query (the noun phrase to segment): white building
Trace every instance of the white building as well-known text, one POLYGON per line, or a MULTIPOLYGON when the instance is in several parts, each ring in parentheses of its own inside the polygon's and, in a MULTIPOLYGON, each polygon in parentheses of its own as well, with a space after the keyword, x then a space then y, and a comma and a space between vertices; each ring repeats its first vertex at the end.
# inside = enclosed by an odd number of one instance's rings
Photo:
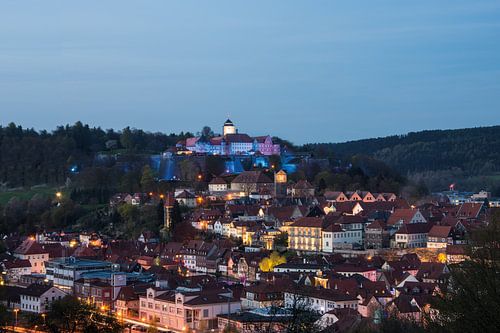
POLYGON ((284 300, 285 308, 306 308, 322 314, 337 308, 346 308, 357 309, 358 303, 359 301, 356 294, 350 294, 331 289, 320 289, 310 286, 302 286, 299 290, 293 291, 286 291, 284 294, 284 300))
POLYGON ((452 226, 433 226, 430 230, 428 234, 427 244, 427 248, 437 248, 446 249, 448 244, 452 245, 453 243, 452 234, 451 236, 452 226))
POLYGON ((22 275, 31 275, 31 265, 29 261, 16 258, 13 260, 7 260, 1 263, 4 272, 9 283, 17 283, 22 275))
POLYGON ((173 291, 160 291, 152 288, 148 288, 145 296, 140 296, 139 312, 141 320, 149 322, 153 322, 160 326, 179 331, 184 331, 188 329, 195 330, 208 330, 217 328, 217 315, 232 312, 241 311, 241 304, 239 299, 234 298, 231 291, 225 289, 199 290, 189 289, 173 291))
POLYGON ((59 300, 65 296, 67 296, 65 292, 55 287, 48 285, 37 284, 33 284, 20 292, 20 299, 21 311, 31 312, 38 313, 42 313, 47 312, 52 302, 59 300))
POLYGON ((214 177, 210 182, 208 186, 210 194, 220 194, 228 191, 229 187, 228 188, 228 183, 223 179, 219 177, 214 177))
POLYGON ((427 241, 428 233, 430 229, 430 225, 427 223, 415 223, 411 224, 405 224, 401 226, 399 230, 395 233, 394 238, 392 243, 392 247, 401 248, 418 248, 427 247, 427 241))

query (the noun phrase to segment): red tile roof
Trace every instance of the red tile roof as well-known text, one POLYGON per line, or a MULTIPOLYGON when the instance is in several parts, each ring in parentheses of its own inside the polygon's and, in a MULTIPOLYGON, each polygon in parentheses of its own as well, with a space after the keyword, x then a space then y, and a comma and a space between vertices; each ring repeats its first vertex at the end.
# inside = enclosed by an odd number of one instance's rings
POLYGON ((401 219, 403 222, 403 224, 408 224, 415 215, 420 210, 413 209, 409 208, 411 209, 397 209, 392 213, 387 222, 388 225, 394 225, 398 223, 401 219))
POLYGON ((37 254, 48 253, 48 251, 44 250, 40 244, 36 242, 36 240, 28 238, 17 248, 14 251, 14 253, 24 255, 30 255, 37 254))
POLYGON ((318 217, 302 217, 298 219, 290 226, 297 227, 312 227, 321 228, 323 223, 323 219, 318 217))
POLYGON ((400 229, 395 233, 400 234, 415 234, 428 233, 431 227, 432 227, 430 224, 426 223, 413 223, 411 224, 403 224, 400 229))
POLYGON ((438 226, 436 225, 432 227, 429 232, 428 237, 447 238, 450 234, 451 230, 451 226, 438 226))

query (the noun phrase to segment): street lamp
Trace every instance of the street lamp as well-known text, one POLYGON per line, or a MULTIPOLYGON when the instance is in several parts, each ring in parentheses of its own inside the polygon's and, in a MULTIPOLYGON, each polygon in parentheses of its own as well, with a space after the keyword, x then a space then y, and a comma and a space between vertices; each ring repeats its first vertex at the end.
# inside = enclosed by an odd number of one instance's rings
POLYGON ((17 327, 18 321, 18 316, 19 308, 18 310, 17 308, 13 310, 15 314, 15 323, 14 328, 17 327))
POLYGON ((47 314, 43 313, 41 315, 43 319, 43 323, 45 327, 46 324, 46 315, 47 314))
POLYGON ((56 197, 59 199, 61 199, 62 195, 63 194, 59 191, 57 192, 56 193, 56 197))

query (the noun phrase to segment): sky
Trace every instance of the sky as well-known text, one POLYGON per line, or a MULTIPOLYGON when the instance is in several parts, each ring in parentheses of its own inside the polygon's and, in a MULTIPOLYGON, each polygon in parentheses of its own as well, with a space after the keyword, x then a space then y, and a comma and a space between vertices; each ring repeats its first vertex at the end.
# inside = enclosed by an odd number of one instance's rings
POLYGON ((10 122, 37 129, 53 129, 60 124, 71 124, 79 120, 92 126, 119 129, 129 126, 155 132, 199 131, 206 124, 219 133, 228 115, 241 132, 256 135, 270 134, 288 139, 297 144, 309 142, 337 142, 430 129, 474 127, 500 124, 500 2, 475 0, 363 1, 204 1, 50 0, 29 1, 1 0, 0 5, 0 124, 4 126, 10 122))

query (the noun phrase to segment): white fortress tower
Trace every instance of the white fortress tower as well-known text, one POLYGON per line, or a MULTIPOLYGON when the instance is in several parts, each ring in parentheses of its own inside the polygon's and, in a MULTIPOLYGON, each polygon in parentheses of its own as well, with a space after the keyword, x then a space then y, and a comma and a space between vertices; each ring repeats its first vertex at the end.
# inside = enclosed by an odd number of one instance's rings
POLYGON ((236 128, 233 123, 230 119, 227 119, 223 126, 223 133, 224 137, 226 134, 236 134, 237 132, 236 128))

